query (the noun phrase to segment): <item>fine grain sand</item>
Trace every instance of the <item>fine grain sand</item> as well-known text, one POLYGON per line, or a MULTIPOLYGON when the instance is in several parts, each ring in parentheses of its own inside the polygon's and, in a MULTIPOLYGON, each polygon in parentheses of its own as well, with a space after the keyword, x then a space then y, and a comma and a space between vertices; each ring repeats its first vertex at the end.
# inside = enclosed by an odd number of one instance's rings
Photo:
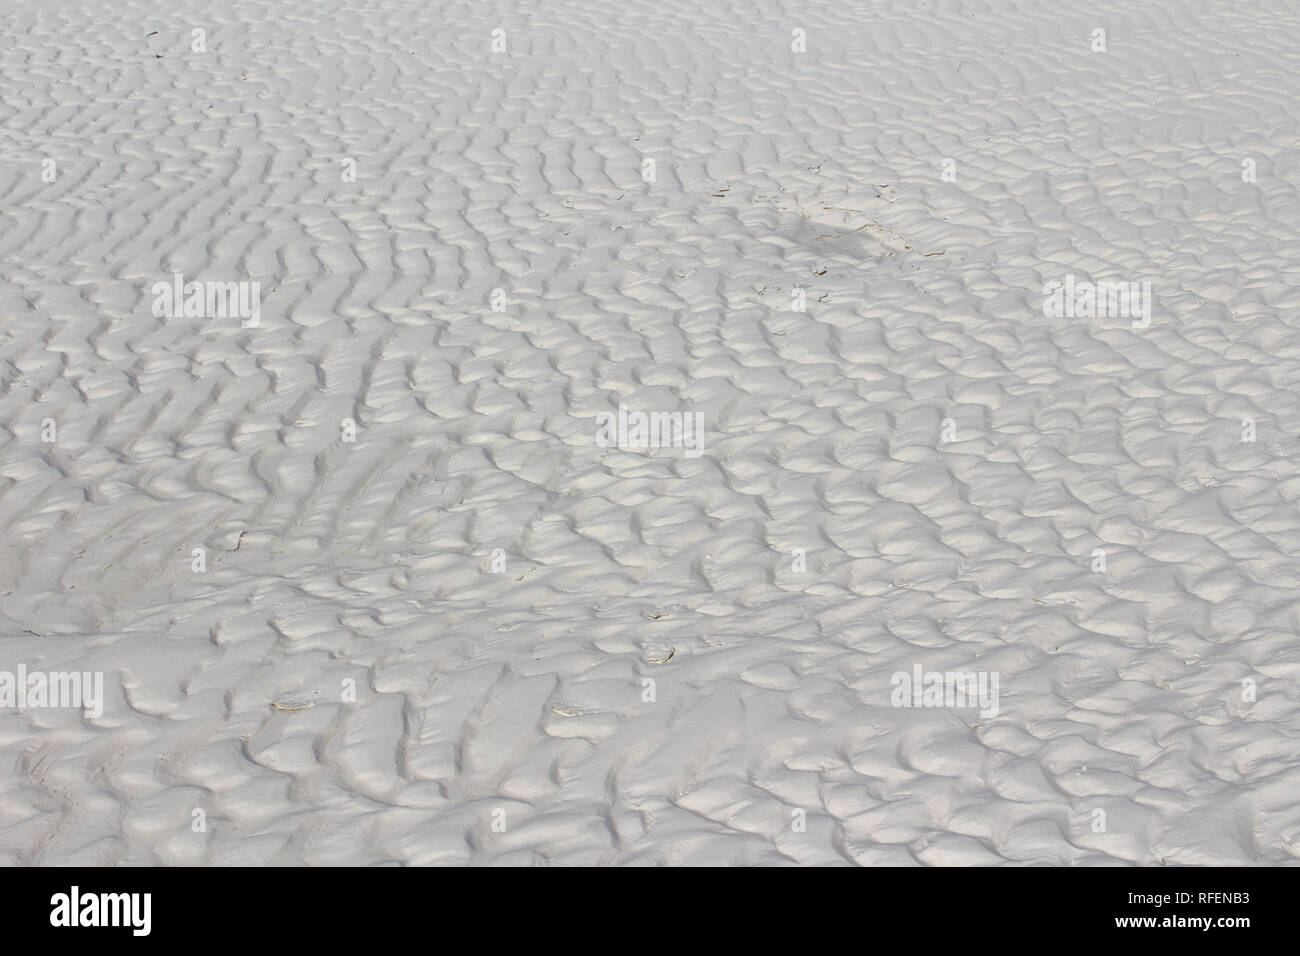
POLYGON ((103 674, 102 711, 32 704, 0 709, 0 862, 11 864, 1281 864, 1300 857, 1300 47, 1300 8, 1282 0, 915 0, 550 0, 546 2, 47 0, 3 5, 0 38, 0 671, 103 674), (1048 291, 1065 282, 1149 284, 1150 322, 1100 308, 1052 314, 1048 291), (154 307, 175 275, 257 291, 257 318, 154 307), (997 700, 929 699, 907 681, 966 672, 997 700), (669 427, 703 424, 694 444, 619 433, 620 413, 669 427))

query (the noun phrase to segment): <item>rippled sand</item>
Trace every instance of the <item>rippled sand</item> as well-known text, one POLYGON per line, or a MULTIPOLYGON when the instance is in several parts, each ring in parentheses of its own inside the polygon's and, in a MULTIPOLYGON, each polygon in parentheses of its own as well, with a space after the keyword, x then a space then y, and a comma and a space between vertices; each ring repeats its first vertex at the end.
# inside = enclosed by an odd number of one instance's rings
POLYGON ((951 0, 909 3, 643 0, 500 3, 85 2, 9 6, 0 52, 0 670, 103 673, 103 715, 63 706, 0 709, 0 862, 47 864, 823 864, 1291 864, 1300 853, 1300 333, 1300 12, 1284 2, 951 0), (153 287, 179 273, 187 281, 258 283, 260 317, 155 315, 153 287), (1151 283, 1150 325, 1116 314, 1047 315, 1045 288, 1064 281, 1151 283), (599 415, 633 412, 702 416, 698 449, 598 442, 599 415), (900 678, 920 672, 997 678, 997 706, 900 706, 900 678))

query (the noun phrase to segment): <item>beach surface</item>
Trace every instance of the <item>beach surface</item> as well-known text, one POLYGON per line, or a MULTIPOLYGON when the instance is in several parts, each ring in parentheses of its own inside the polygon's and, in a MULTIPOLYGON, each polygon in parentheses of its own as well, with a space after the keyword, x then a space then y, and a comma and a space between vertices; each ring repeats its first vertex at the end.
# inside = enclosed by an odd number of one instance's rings
POLYGON ((1032 0, 646 0, 537 2, 5 2, 0 49, 0 673, 0 769, 0 863, 11 865, 1295 864, 1300 845, 1300 9, 1279 0, 1134 0, 1072 5, 1032 0), (18 675, 77 674, 103 681, 99 701, 42 702, 18 675))

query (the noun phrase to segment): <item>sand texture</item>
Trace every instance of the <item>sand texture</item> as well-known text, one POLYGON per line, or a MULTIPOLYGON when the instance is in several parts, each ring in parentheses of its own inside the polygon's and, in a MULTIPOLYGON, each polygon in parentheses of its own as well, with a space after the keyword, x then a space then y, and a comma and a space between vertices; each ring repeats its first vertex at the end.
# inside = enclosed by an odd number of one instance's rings
POLYGON ((1300 10, 1294 2, 978 0, 643 0, 542 2, 54 0, 4 4, 0 46, 0 671, 102 673, 102 715, 60 705, 0 708, 0 864, 599 864, 1126 865, 1289 864, 1300 854, 1300 10), (259 315, 157 314, 154 286, 182 282, 257 284, 259 315), (1065 281, 1149 287, 1149 318, 1047 305, 1065 281), (998 686, 995 707, 900 696, 899 675, 969 673, 998 686), (619 430, 619 411, 702 425, 694 440, 640 444, 619 430))

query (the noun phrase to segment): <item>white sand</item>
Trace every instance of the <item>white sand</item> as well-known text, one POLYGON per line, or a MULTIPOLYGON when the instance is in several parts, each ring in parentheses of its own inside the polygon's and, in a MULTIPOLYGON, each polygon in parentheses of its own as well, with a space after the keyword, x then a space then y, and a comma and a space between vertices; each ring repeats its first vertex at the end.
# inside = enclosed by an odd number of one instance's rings
POLYGON ((0 64, 0 670, 103 672, 103 716, 37 705, 0 711, 0 862, 41 864, 700 863, 1284 864, 1300 857, 1300 472, 1300 125, 1300 10, 1280 0, 1117 0, 1085 7, 1046 0, 419 2, 49 2, 6 5, 0 64), (1152 283, 1150 327, 1118 315, 1045 315, 1044 285, 1074 280, 1152 283), (154 316, 152 286, 184 281, 259 283, 260 318, 154 316), (597 442, 598 414, 634 411, 701 414, 701 447, 617 448, 597 442), (893 675, 916 669, 997 677, 999 706, 895 707, 893 675))

